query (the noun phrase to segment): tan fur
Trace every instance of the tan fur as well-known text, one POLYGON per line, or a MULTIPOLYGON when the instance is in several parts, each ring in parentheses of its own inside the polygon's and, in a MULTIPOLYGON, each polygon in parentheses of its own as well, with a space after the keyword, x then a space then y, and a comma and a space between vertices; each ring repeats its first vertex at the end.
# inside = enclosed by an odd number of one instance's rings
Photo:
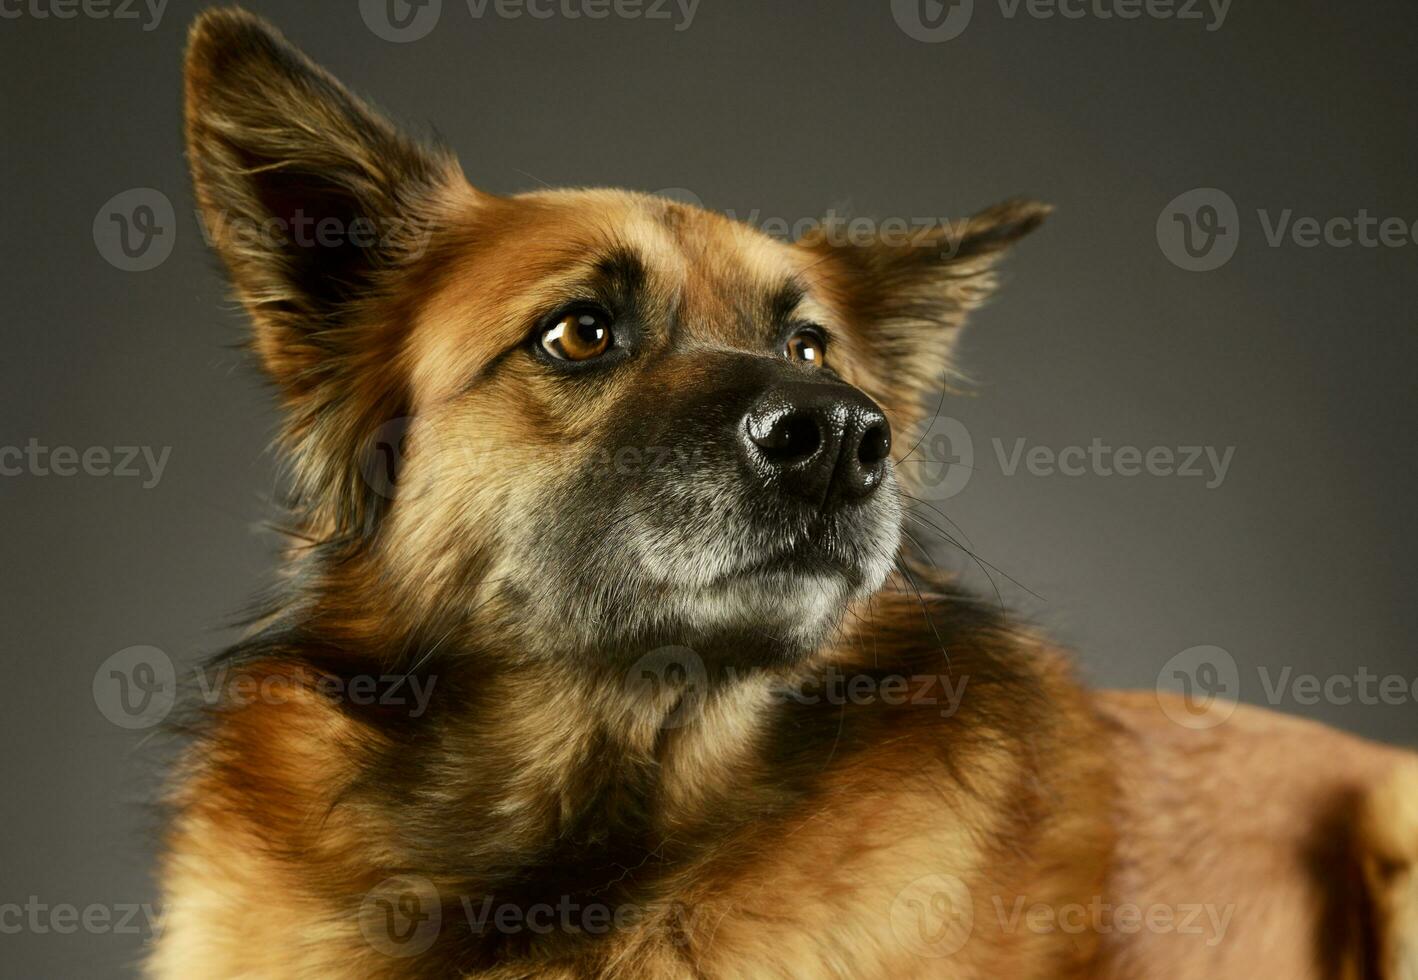
POLYGON ((1376 933, 1376 956, 1379 975, 1400 980, 1418 980, 1418 760, 1409 758, 1402 761, 1364 800, 1359 817, 1360 857, 1366 882, 1373 904, 1373 917, 1376 933))

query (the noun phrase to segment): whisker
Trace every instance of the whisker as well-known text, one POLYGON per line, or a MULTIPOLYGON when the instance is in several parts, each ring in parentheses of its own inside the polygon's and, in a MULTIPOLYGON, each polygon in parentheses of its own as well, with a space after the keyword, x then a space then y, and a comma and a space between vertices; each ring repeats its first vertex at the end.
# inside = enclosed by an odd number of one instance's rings
POLYGON ((968 536, 961 527, 938 507, 923 499, 915 496, 901 489, 900 495, 930 510, 939 516, 956 530, 967 544, 973 545, 968 536))
POLYGON ((945 660, 947 669, 949 669, 950 659, 948 651, 938 631, 919 587, 904 564, 898 561, 895 566, 906 578, 915 592, 917 598, 922 610, 923 616, 930 627, 945 660))
POLYGON ((916 450, 924 440, 929 431, 930 427, 939 416, 944 404, 948 387, 948 380, 945 372, 942 371, 940 397, 937 406, 930 422, 926 424, 916 442, 908 453, 901 458, 902 463, 909 460, 916 450))
POLYGON ((905 514, 938 534, 949 543, 960 550, 973 560, 988 575, 986 569, 993 570, 1017 587, 1042 602, 1048 602, 1046 598, 1028 587, 992 563, 984 559, 926 518, 908 508, 905 514))

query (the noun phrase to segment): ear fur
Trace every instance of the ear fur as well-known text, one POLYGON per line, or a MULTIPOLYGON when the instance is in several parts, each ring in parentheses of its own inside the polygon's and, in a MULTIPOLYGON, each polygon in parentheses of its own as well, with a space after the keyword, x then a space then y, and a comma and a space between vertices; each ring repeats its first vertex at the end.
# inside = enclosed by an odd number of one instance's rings
POLYGON ((829 288, 852 319, 856 335, 878 374, 872 394, 898 422, 913 426, 921 419, 923 403, 941 392, 955 339, 970 313, 986 300, 998 286, 994 269, 1010 245, 1040 225, 1052 208, 1035 201, 1012 198, 967 218, 891 236, 883 232, 866 239, 847 232, 842 225, 823 225, 798 243, 819 255, 827 270, 829 288))
POLYGON ((215 9, 200 16, 191 29, 185 64, 186 142, 202 223, 252 321, 254 348, 283 395, 288 414, 283 437, 293 465, 296 502, 327 530, 353 530, 367 523, 370 494, 360 475, 362 444, 384 422, 402 413, 402 379, 394 372, 395 350, 402 324, 387 299, 389 281, 408 274, 429 242, 439 206, 452 186, 468 187, 451 155, 409 138, 285 41, 275 28, 239 9, 215 9))

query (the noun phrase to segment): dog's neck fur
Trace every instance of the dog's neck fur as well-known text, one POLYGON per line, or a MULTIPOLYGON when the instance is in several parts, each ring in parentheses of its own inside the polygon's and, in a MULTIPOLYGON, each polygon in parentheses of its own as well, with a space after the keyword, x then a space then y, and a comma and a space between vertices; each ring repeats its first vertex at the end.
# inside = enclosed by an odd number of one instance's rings
POLYGON ((535 957, 596 956, 619 947, 578 930, 509 931, 475 925, 478 908, 595 907, 650 917, 657 925, 617 935, 664 936, 685 908, 729 908, 744 898, 715 895, 719 884, 737 880, 741 860, 778 839, 808 839, 824 814, 877 797, 885 786, 929 780, 932 809, 952 799, 951 834, 995 836, 968 814, 988 812, 999 792, 1019 793, 1018 814, 1032 813, 1043 786, 1034 768, 1072 691, 1050 658, 1005 627, 996 613, 939 579, 924 598, 899 581, 844 616, 844 630, 811 657, 788 662, 771 646, 760 650, 770 667, 721 671, 725 658, 705 647, 705 696, 686 717, 677 690, 628 684, 626 656, 530 657, 490 625, 421 623, 400 636, 397 614, 349 560, 294 576, 303 594, 225 656, 253 674, 340 678, 412 672, 433 695, 417 718, 308 692, 288 705, 237 704, 209 716, 197 753, 217 763, 210 781, 190 784, 177 825, 207 840, 248 840, 244 813, 263 813, 255 867, 299 874, 302 899, 339 917, 391 879, 411 875, 435 886, 447 909, 427 964, 447 975, 535 957), (819 698, 827 672, 869 679, 878 692, 887 678, 969 680, 969 696, 947 707, 937 686, 904 701, 819 698))

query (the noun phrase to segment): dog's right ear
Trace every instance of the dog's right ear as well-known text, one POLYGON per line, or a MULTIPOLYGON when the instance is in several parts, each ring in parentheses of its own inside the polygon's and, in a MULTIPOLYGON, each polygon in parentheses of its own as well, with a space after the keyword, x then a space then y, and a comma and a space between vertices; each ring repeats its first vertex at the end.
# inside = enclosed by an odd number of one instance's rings
POLYGON ((393 366, 402 328, 386 300, 395 277, 408 272, 428 243, 439 213, 458 195, 475 196, 450 154, 408 137, 288 43, 266 22, 235 8, 204 12, 191 29, 185 67, 187 149, 204 231, 219 254, 252 321, 256 352, 280 390, 287 409, 284 441, 294 467, 296 499, 312 509, 328 509, 337 525, 360 516, 359 443, 400 411, 401 394, 393 366))

